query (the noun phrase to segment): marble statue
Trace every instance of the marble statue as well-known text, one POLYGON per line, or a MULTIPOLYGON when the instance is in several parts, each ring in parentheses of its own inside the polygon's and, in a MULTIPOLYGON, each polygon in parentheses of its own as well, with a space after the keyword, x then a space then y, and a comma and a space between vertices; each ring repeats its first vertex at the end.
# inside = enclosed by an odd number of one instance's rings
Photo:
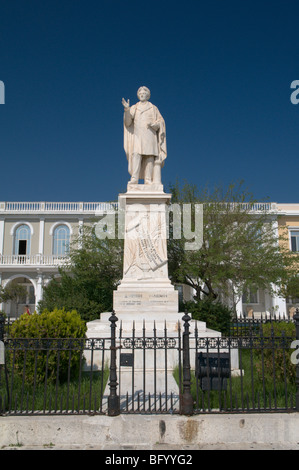
POLYGON ((150 95, 150 91, 147 87, 143 86, 138 89, 137 95, 140 101, 136 104, 131 106, 129 100, 122 99, 122 103, 124 107, 124 147, 128 162, 128 170, 131 177, 130 184, 138 184, 139 179, 144 179, 144 185, 161 184, 161 169, 164 165, 164 161, 167 155, 166 146, 166 133, 165 122, 157 107, 149 102, 150 95))

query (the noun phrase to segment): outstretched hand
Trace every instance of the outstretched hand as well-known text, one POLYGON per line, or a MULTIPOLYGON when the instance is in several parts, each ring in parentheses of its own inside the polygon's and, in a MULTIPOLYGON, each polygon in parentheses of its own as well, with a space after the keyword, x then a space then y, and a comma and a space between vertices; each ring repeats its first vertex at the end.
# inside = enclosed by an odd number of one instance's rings
POLYGON ((129 98, 127 102, 123 97, 122 99, 122 103, 125 109, 128 109, 130 107, 130 103, 129 98))

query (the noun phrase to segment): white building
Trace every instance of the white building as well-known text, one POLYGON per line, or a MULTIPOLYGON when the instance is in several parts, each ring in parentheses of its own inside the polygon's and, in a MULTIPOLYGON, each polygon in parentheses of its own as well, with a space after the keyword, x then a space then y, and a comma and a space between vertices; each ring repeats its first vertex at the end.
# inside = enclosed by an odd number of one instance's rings
POLYGON ((32 313, 37 305, 43 295, 43 288, 48 283, 52 276, 58 273, 58 267, 66 261, 70 242, 78 235, 80 229, 84 224, 89 223, 95 217, 113 208, 113 203, 59 202, 0 202, 0 281, 3 288, 11 282, 23 285, 27 291, 27 296, 18 303, 10 302, 0 305, 0 309, 12 316, 22 314, 27 304, 32 313))
MULTIPOLYGON (((58 267, 66 262, 70 243, 78 234, 83 224, 90 224, 95 217, 117 208, 117 203, 95 202, 88 203, 84 202, 0 202, 0 283, 4 287, 11 283, 17 283, 23 285, 27 291, 27 298, 19 299, 19 303, 11 302, 0 304, 0 310, 11 316, 19 315, 25 311, 26 304, 33 313, 38 302, 42 299, 44 286, 48 283, 52 276, 58 273, 58 267)), ((286 315, 294 313, 294 307, 299 306, 298 299, 284 299, 270 295, 267 291, 259 290, 255 292, 250 292, 240 300, 237 306, 237 313, 246 315, 276 312, 286 315)), ((267 203, 270 214, 277 226, 277 233, 283 227, 287 226, 289 234, 289 248, 293 251, 299 251, 299 204, 285 204, 267 203)), ((185 285, 181 289, 186 299, 191 298, 191 293, 185 285)), ((255 208, 257 212, 263 208, 257 203, 255 208)))

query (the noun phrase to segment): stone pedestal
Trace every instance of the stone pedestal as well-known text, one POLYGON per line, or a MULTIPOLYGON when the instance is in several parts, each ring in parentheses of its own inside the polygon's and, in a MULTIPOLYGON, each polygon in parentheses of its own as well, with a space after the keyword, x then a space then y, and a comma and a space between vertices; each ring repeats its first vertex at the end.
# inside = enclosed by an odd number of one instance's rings
MULTIPOLYGON (((168 335, 176 335, 178 330, 178 322, 182 320, 183 313, 178 311, 178 293, 168 278, 168 267, 167 246, 168 226, 167 207, 171 199, 171 195, 164 192, 162 184, 136 184, 128 183, 127 192, 119 195, 119 217, 118 236, 124 236, 124 249, 123 278, 114 293, 113 308, 118 319, 117 328, 121 327, 124 334, 131 335, 133 324, 137 335, 142 335, 144 323, 148 332, 152 332, 154 327, 163 334, 166 326, 168 335)), ((109 313, 101 313, 101 319, 89 323, 87 336, 92 337, 110 337, 109 313)), ((217 331, 207 330, 205 322, 197 322, 197 327, 202 335, 218 335, 217 331)))
POLYGON ((132 320, 139 322, 143 320, 161 322, 170 319, 175 325, 180 318, 178 311, 178 294, 168 277, 167 240, 167 207, 172 195, 164 193, 162 185, 139 185, 129 183, 127 193, 119 195, 119 207, 122 213, 124 240, 124 256, 123 279, 114 294, 114 309, 119 319, 124 324, 129 320, 132 325, 132 320))

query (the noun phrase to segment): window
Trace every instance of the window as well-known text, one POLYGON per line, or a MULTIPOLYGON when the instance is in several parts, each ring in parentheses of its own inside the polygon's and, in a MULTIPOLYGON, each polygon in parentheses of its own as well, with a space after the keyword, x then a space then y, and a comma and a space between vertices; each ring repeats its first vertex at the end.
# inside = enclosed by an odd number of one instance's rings
POLYGON ((181 285, 175 285, 175 290, 179 291, 178 292, 178 294, 179 302, 183 302, 184 301, 183 294, 183 286, 181 285))
POLYGON ((30 254, 30 248, 31 232, 29 226, 28 226, 24 224, 19 226, 16 230, 15 234, 14 253, 16 255, 23 255, 25 256, 30 254))
POLYGON ((70 229, 65 225, 60 225, 55 228, 53 236, 53 254, 59 256, 63 256, 69 253, 70 229))
POLYGON ((28 291, 28 303, 31 304, 35 304, 35 291, 33 286, 31 285, 30 284, 28 291))
POLYGON ((253 304, 258 304, 258 291, 257 289, 249 288, 244 291, 242 298, 242 302, 246 304, 248 303, 253 304))
POLYGON ((290 232, 291 240, 291 251, 295 252, 299 252, 299 231, 292 231, 290 232))

